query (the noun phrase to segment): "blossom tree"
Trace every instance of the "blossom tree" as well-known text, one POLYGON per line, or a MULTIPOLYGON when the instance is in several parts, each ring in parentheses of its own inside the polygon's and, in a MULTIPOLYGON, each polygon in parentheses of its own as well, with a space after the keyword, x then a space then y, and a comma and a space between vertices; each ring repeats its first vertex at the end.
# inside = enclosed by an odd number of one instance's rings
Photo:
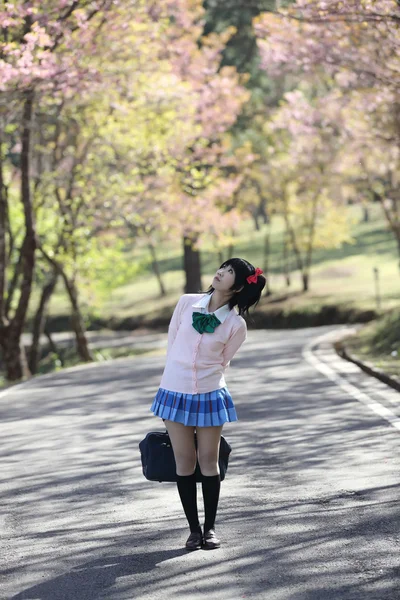
POLYGON ((400 171, 399 147, 400 131, 399 107, 400 103, 400 49, 399 42, 400 8, 396 0, 381 0, 369 1, 347 0, 327 2, 323 0, 298 0, 294 4, 273 14, 264 13, 254 21, 264 68, 273 76, 287 72, 306 79, 317 78, 326 87, 337 88, 336 105, 341 106, 347 118, 342 121, 341 135, 343 139, 342 164, 348 164, 356 160, 359 172, 359 180, 367 182, 369 188, 380 201, 389 227, 396 239, 400 254, 400 195, 397 175, 400 171))
MULTIPOLYGON (((65 0, 40 2, 36 1, 5 3, 0 12, 0 245, 0 341, 7 378, 11 380, 20 379, 29 373, 20 342, 32 289, 37 241, 31 190, 31 146, 33 122, 35 107, 43 94, 73 93, 79 85, 89 86, 91 79, 95 74, 82 63, 82 43, 94 43, 95 34, 106 12, 113 4, 112 0, 100 0, 95 3, 85 0, 65 0), (5 165, 8 137, 8 132, 17 121, 19 126, 14 129, 14 136, 20 140, 18 175, 20 186, 20 197, 24 218, 24 231, 22 244, 13 250, 17 257, 14 267, 14 275, 10 281, 12 289, 7 286, 6 275, 8 271, 12 237, 9 219, 9 195, 11 184, 5 165), (16 288, 19 296, 13 304, 7 300, 16 288), (70 68, 74 58, 75 66, 70 68)), ((15 170, 10 174, 16 176, 15 170)))
MULTIPOLYGON (((241 78, 233 67, 220 68, 221 53, 232 31, 202 37, 204 12, 201 1, 189 2, 184 1, 153 5, 148 15, 154 28, 152 53, 164 67, 162 82, 149 80, 149 87, 142 97, 142 103, 161 119, 163 114, 169 114, 169 121, 163 120, 162 135, 153 120, 144 115, 136 130, 140 132, 139 143, 132 143, 122 136, 112 141, 112 146, 122 159, 125 166, 122 170, 130 176, 130 186, 119 189, 117 207, 129 227, 144 234, 153 250, 158 241, 168 238, 182 240, 186 278, 185 291, 196 291, 202 288, 199 247, 205 235, 224 235, 238 217, 226 207, 240 180, 239 172, 227 178, 224 163, 231 149, 227 141, 227 132, 235 121, 248 94, 241 83, 241 78), (125 149, 124 153, 116 146, 120 143, 125 149)), ((135 110, 135 119, 141 113, 135 110)), ((143 16, 143 25, 147 17, 143 16)))
POLYGON ((204 10, 201 2, 197 2, 197 12, 186 12, 185 17, 180 7, 175 3, 176 26, 170 30, 169 35, 175 42, 171 47, 170 56, 174 71, 190 86, 193 104, 195 108, 193 136, 191 143, 187 145, 176 174, 177 195, 173 211, 175 215, 175 222, 179 223, 183 242, 186 279, 185 292, 196 291, 202 289, 200 259, 198 249, 198 244, 201 234, 208 231, 219 231, 222 235, 231 225, 231 218, 235 219, 235 215, 225 211, 218 210, 217 196, 221 197, 219 206, 223 204, 222 200, 233 194, 239 182, 238 178, 226 179, 225 174, 221 169, 226 150, 224 143, 225 134, 235 122, 243 105, 249 98, 249 94, 241 84, 241 78, 234 67, 220 67, 222 51, 234 30, 228 29, 220 35, 213 33, 207 36, 202 36, 204 10))
POLYGON ((339 187, 337 161, 342 147, 340 132, 340 110, 334 102, 329 104, 326 97, 311 96, 309 85, 305 92, 298 90, 286 93, 282 104, 265 126, 270 135, 270 144, 269 175, 279 201, 279 209, 283 216, 287 233, 301 277, 304 291, 309 289, 311 265, 315 248, 339 246, 350 238, 345 216, 342 209, 341 200, 337 193, 339 187))
POLYGON ((377 0, 373 1, 345 0, 336 0, 328 2, 324 0, 297 0, 294 4, 273 14, 264 13, 255 19, 255 27, 264 67, 272 73, 280 71, 309 73, 314 68, 323 67, 324 71, 338 77, 337 82, 359 88, 383 86, 395 90, 399 90, 400 80, 400 53, 398 45, 398 39, 400 20, 400 9, 396 0, 377 0))
MULTIPOLYGON (((1 298, 1 341, 8 379, 17 379, 27 373, 20 341, 32 287, 37 247, 53 269, 51 291, 57 273, 65 283, 76 317, 78 346, 84 359, 91 358, 85 343, 83 323, 79 325, 79 303, 75 280, 94 235, 111 227, 129 226, 147 238, 154 250, 156 240, 170 236, 183 237, 186 256, 196 256, 195 244, 207 233, 220 235, 238 220, 228 202, 240 180, 238 173, 227 180, 222 166, 229 149, 225 136, 248 96, 234 67, 219 68, 220 53, 231 32, 201 37, 204 12, 201 1, 123 2, 77 2, 76 1, 11 3, 1 15, 3 41, 0 62, 1 83, 0 96, 2 127, 0 205, 3 227, 0 232, 1 298), (15 183, 20 180, 23 213, 9 209, 16 195, 15 183), (24 226, 16 231, 17 222, 24 226)), ((200 268, 193 269, 193 261, 187 260, 187 290, 201 287, 200 268)), ((42 321, 38 314, 37 340, 42 321)))

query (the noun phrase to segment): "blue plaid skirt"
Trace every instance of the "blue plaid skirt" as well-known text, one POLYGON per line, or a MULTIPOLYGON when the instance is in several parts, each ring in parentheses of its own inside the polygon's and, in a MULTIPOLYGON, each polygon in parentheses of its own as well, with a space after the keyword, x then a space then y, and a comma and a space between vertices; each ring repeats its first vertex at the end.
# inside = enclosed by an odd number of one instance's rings
POLYGON ((232 422, 238 420, 235 408, 230 394, 227 388, 223 388, 202 394, 187 394, 178 392, 174 392, 159 388, 152 405, 150 409, 155 415, 165 419, 181 423, 188 426, 197 426, 202 427, 223 425, 226 422, 232 422))

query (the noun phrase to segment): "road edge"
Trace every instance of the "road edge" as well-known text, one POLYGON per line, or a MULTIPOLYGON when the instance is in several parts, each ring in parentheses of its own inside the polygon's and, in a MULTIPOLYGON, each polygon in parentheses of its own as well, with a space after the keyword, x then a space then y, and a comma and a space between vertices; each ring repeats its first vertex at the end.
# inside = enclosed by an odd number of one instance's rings
POLYGON ((400 391, 400 381, 384 372, 384 371, 374 366, 370 363, 362 361, 357 357, 348 352, 343 342, 339 340, 332 343, 337 354, 342 358, 357 365, 360 368, 369 375, 374 377, 378 379, 387 385, 395 389, 396 391, 400 391))
POLYGON ((334 347, 334 343, 339 341, 345 337, 346 333, 342 330, 335 330, 311 340, 303 347, 302 354, 305 360, 328 379, 338 386, 351 397, 365 406, 400 432, 400 418, 391 410, 385 405, 371 397, 368 392, 364 391, 346 379, 341 372, 332 367, 327 361, 322 360, 314 353, 315 347, 322 343, 328 343, 332 356, 336 356, 342 361, 346 360, 339 356, 334 347))

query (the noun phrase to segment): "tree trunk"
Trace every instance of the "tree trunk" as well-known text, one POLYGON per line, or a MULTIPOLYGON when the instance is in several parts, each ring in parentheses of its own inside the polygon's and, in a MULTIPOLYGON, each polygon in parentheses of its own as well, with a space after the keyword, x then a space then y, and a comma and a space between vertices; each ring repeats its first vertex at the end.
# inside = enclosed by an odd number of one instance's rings
POLYGON ((379 195, 379 201, 382 207, 383 211, 388 223, 390 229, 395 237, 398 251, 399 262, 398 265, 400 271, 400 224, 398 200, 393 193, 393 199, 389 203, 383 195, 379 195))
POLYGON ((51 352, 56 355, 59 360, 61 364, 63 367, 65 363, 62 354, 63 353, 59 353, 56 345, 53 339, 52 339, 50 331, 45 327, 44 333, 48 340, 50 349, 51 352))
POLYGON ((370 219, 369 208, 368 206, 364 204, 362 208, 363 212, 363 222, 369 222, 370 219))
POLYGON ((25 350, 21 343, 21 337, 16 334, 15 330, 9 326, 2 329, 0 339, 3 360, 5 368, 5 376, 8 381, 16 381, 30 377, 30 372, 27 364, 25 350))
POLYGON ((257 215, 256 211, 252 211, 252 218, 253 216, 255 230, 258 231, 260 230, 260 226, 258 220, 258 213, 257 215))
POLYGON ((302 259, 301 252, 297 245, 295 233, 290 224, 288 218, 286 221, 287 230, 290 237, 291 245, 294 252, 296 258, 297 266, 301 274, 303 285, 303 291, 307 291, 308 287, 308 274, 305 269, 303 260, 302 259))
POLYGON ((266 280, 266 287, 264 295, 269 296, 271 295, 271 291, 269 283, 269 270, 270 248, 270 227, 271 226, 267 225, 265 234, 264 243, 264 255, 263 268, 266 280))
POLYGON ((26 239, 25 239, 19 251, 18 259, 13 269, 13 273, 10 281, 8 285, 7 297, 5 303, 5 315, 9 314, 11 307, 13 303, 14 295, 18 288, 18 283, 22 270, 23 262, 23 258, 25 250, 24 245, 26 243, 26 239))
POLYGON ((155 247, 152 243, 153 242, 149 241, 148 245, 152 259, 152 264, 153 270, 158 282, 160 290, 160 297, 164 297, 166 296, 166 292, 165 287, 163 283, 160 271, 155 247))
POLYGON ((62 278, 69 298, 71 303, 72 310, 71 317, 71 323, 76 339, 76 345, 79 356, 86 362, 89 362, 94 360, 89 350, 84 323, 79 306, 78 293, 76 286, 73 280, 69 280, 61 264, 60 264, 47 253, 41 245, 40 250, 46 259, 57 271, 62 278))
POLYGON ((65 277, 66 289, 71 302, 72 309, 71 318, 71 323, 76 339, 76 345, 77 351, 82 360, 86 362, 89 362, 94 360, 89 348, 86 336, 86 332, 82 315, 80 309, 78 298, 78 292, 75 284, 73 281, 69 281, 67 277, 65 277))
POLYGON ((32 341, 29 356, 29 368, 32 374, 36 373, 38 365, 40 352, 40 337, 44 330, 45 326, 46 312, 48 304, 57 282, 58 274, 55 269, 50 279, 43 288, 38 309, 34 318, 32 336, 32 341))
POLYGON ((22 139, 21 152, 21 196, 24 209, 24 215, 26 234, 22 248, 23 256, 23 268, 19 302, 13 319, 18 336, 22 334, 31 293, 35 263, 36 237, 33 209, 32 205, 30 187, 30 150, 33 106, 34 92, 29 90, 26 94, 26 98, 24 106, 22 139))
POLYGON ((7 379, 13 381, 28 377, 29 371, 26 361, 25 352, 21 344, 21 338, 26 320, 26 315, 28 308, 31 293, 35 263, 36 236, 30 188, 30 151, 34 94, 33 90, 28 90, 25 94, 23 110, 21 142, 21 199, 24 213, 25 235, 21 250, 22 277, 18 302, 13 318, 9 319, 5 311, 5 275, 3 271, 6 267, 5 244, 5 233, 1 232, 5 226, 6 203, 3 177, 1 167, 0 186, 1 193, 0 210, 0 215, 2 222, 0 229, 0 258, 1 263, 0 282, 1 299, 0 304, 0 336, 7 379))
POLYGON ((5 317, 5 301, 6 279, 7 258, 6 231, 7 203, 6 190, 5 190, 3 170, 2 141, 2 132, 0 129, 0 333, 2 326, 6 326, 5 317))
POLYGON ((312 206, 312 212, 310 225, 309 230, 309 236, 308 245, 305 258, 304 265, 304 271, 302 276, 303 286, 303 291, 308 291, 309 287, 310 279, 310 272, 312 263, 315 237, 317 214, 318 203, 319 193, 315 193, 313 197, 312 206))
POLYGON ((398 264, 398 268, 400 272, 400 228, 397 228, 397 230, 395 233, 396 240, 398 252, 399 261, 398 264))
POLYGON ((266 201, 267 200, 263 199, 260 201, 259 208, 259 213, 263 220, 263 222, 266 226, 267 225, 270 223, 270 219, 266 208, 266 201))
POLYGON ((283 255, 284 275, 287 288, 288 287, 290 287, 291 283, 290 273, 289 266, 289 258, 288 254, 289 246, 288 233, 286 230, 284 234, 283 249, 283 255))
POLYGON ((183 239, 184 251, 184 269, 186 278, 185 289, 185 293, 198 293, 202 290, 201 273, 200 254, 199 250, 194 248, 194 244, 196 240, 185 236, 183 239))

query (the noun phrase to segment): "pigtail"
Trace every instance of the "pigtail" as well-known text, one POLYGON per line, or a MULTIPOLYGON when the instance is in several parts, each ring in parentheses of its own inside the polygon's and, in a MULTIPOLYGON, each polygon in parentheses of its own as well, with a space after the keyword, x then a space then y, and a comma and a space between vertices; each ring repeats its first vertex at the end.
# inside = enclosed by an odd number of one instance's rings
MULTIPOLYGON (((241 290, 234 293, 229 302, 229 308, 231 309, 237 306, 240 315, 247 318, 249 315, 249 308, 257 305, 261 297, 262 292, 266 284, 266 279, 261 269, 255 267, 250 263, 244 259, 238 258, 231 258, 224 262, 220 268, 231 266, 235 272, 235 282, 232 291, 241 290)), ((210 294, 214 291, 214 287, 210 286, 206 293, 210 294)))
POLYGON ((245 282, 242 290, 236 294, 232 299, 234 303, 232 307, 237 305, 239 310, 239 315, 243 316, 247 318, 249 315, 249 311, 250 307, 256 307, 260 300, 262 292, 266 284, 266 279, 262 273, 257 273, 256 281, 247 281, 245 282))

